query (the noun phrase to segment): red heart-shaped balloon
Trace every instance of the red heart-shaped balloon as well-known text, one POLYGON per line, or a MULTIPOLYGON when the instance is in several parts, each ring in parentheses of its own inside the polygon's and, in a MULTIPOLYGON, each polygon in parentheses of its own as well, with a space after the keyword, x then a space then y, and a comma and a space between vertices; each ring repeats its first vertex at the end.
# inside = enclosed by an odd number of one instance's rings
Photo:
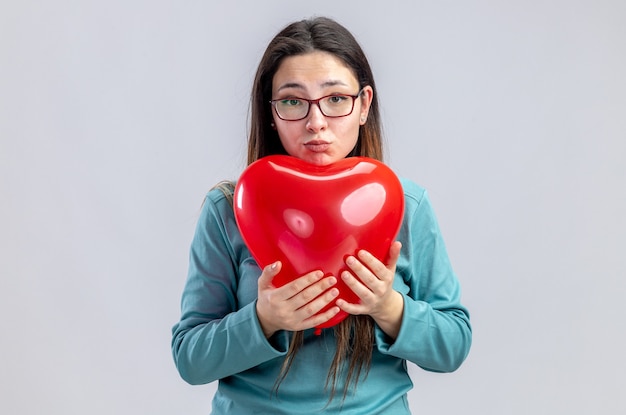
MULTIPOLYGON (((261 268, 278 260, 282 261, 282 269, 274 278, 273 285, 279 287, 311 271, 322 270, 325 274, 339 276, 347 267, 344 262, 347 255, 355 255, 360 248, 366 250, 382 261, 387 260, 389 248, 397 235, 402 222, 404 207, 404 196, 402 187, 396 175, 385 165, 377 160, 361 157, 350 157, 330 165, 316 166, 290 156, 275 155, 262 158, 253 163, 243 172, 236 185, 233 204, 236 221, 244 241, 261 268)), ((354 292, 338 278, 339 297, 356 304, 360 301, 354 292)), ((341 310, 336 316, 317 329, 334 326, 349 315, 341 310)), ((332 307, 333 302, 320 312, 332 307)))

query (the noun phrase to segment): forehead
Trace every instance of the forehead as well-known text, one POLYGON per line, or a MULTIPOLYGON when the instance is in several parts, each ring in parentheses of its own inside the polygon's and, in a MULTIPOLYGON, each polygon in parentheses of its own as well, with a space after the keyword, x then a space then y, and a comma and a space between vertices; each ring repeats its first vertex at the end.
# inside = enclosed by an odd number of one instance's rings
POLYGON ((321 51, 316 51, 306 54, 287 57, 283 59, 273 77, 272 88, 275 92, 286 88, 309 89, 338 85, 344 85, 348 87, 358 87, 358 81, 352 69, 345 64, 343 60, 330 53, 321 51))

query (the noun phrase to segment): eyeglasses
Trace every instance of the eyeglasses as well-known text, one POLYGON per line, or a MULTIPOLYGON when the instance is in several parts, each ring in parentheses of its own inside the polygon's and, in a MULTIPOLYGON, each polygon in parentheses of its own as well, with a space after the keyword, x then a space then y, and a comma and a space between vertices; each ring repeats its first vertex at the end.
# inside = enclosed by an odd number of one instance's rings
POLYGON ((327 117, 334 118, 348 116, 353 112, 355 100, 362 94, 363 88, 356 95, 338 94, 332 94, 317 99, 311 100, 303 98, 293 97, 269 101, 274 108, 278 117, 283 120, 290 121, 296 121, 304 119, 308 116, 312 104, 317 105, 323 115, 327 117))

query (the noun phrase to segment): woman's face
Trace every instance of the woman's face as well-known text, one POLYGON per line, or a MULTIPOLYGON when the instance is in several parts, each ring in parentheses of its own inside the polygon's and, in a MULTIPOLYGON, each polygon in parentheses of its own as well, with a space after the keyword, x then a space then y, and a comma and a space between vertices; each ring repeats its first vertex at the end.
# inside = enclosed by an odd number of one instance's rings
MULTIPOLYGON (((343 117, 333 118, 323 115, 318 105, 311 104, 308 115, 303 119, 295 121, 287 121, 278 117, 274 107, 273 116, 276 130, 283 146, 289 155, 317 165, 326 165, 344 158, 352 151, 358 140, 360 126, 366 122, 373 91, 370 86, 366 86, 359 98, 355 99, 353 113, 343 117)), ((355 95, 359 92, 359 84, 352 70, 344 64, 342 60, 327 52, 316 51, 307 54, 288 57, 283 60, 273 77, 272 90, 272 100, 293 98, 316 99, 332 94, 355 95)))

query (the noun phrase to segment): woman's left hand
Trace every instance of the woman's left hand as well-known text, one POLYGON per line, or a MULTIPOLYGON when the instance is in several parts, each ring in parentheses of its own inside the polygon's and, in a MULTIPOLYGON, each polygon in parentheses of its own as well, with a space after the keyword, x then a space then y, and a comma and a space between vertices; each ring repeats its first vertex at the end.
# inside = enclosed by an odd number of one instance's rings
POLYGON ((394 339, 397 337, 401 325, 404 302, 402 295, 393 289, 393 284, 397 261, 400 254, 401 244, 398 240, 391 245, 389 252, 389 259, 386 264, 380 261, 368 252, 364 250, 358 251, 357 257, 349 256, 345 262, 352 272, 344 271, 340 277, 346 284, 361 300, 361 304, 353 304, 341 299, 337 300, 336 305, 346 312, 355 315, 366 314, 371 316, 385 333, 394 339))

